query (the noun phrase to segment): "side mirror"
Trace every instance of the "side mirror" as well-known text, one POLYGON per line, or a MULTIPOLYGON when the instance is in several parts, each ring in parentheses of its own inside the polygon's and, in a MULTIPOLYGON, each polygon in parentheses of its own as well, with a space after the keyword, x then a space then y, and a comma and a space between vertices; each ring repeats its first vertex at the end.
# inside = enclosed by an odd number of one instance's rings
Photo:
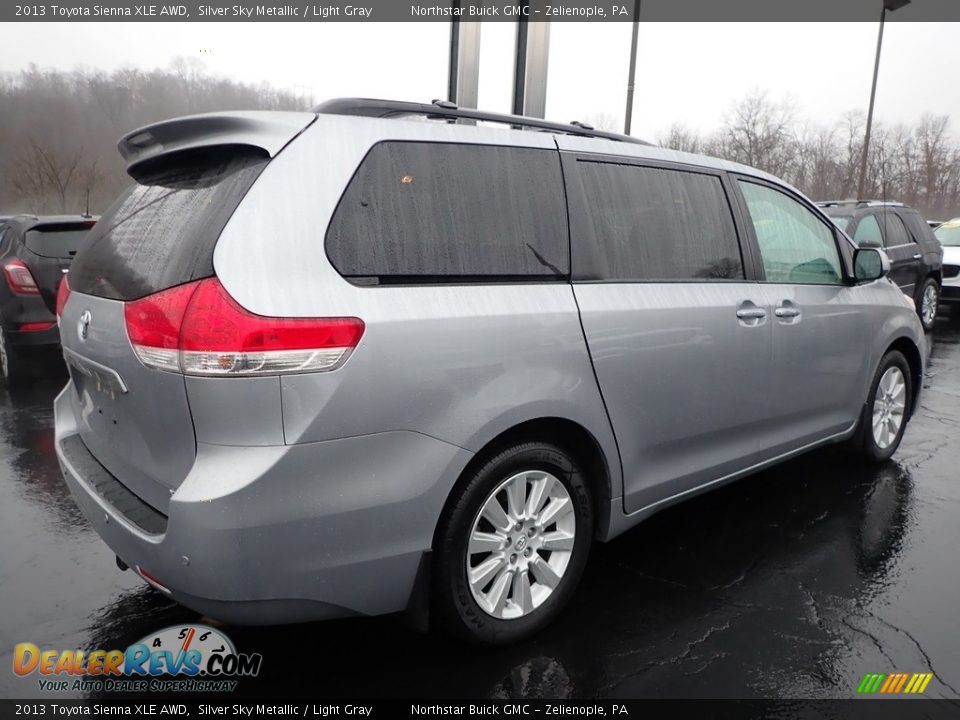
POLYGON ((890 269, 890 261, 886 253, 878 249, 860 247, 854 252, 854 274, 857 282, 867 282, 879 279, 887 275, 890 269))

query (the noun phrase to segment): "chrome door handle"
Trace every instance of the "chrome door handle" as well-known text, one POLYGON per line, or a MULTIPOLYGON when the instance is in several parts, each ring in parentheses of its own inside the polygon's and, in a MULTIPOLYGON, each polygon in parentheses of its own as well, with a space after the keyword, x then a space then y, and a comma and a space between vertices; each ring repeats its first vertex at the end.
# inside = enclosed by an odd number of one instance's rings
POLYGON ((787 307, 777 307, 775 310, 776 317, 781 318, 790 318, 797 317, 801 314, 799 309, 795 308, 787 307))
POLYGON ((739 309, 736 313, 737 317, 741 319, 761 319, 766 317, 766 311, 759 308, 753 309, 739 309))
POLYGON ((922 254, 918 253, 912 256, 914 260, 919 260, 922 258, 922 254))

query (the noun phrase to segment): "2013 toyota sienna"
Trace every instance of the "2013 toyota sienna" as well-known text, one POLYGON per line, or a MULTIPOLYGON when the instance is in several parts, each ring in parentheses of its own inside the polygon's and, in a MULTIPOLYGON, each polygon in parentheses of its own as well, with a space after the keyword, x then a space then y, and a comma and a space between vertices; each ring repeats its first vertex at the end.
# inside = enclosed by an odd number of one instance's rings
POLYGON ((920 392, 926 341, 912 304, 888 278, 883 251, 857 248, 809 200, 772 176, 729 162, 661 149, 588 127, 460 110, 450 105, 339 99, 308 113, 225 113, 164 121, 125 135, 119 146, 134 182, 84 240, 57 301, 70 382, 55 401, 57 455, 75 501, 124 566, 191 609, 233 623, 267 624, 412 610, 456 635, 485 644, 514 641, 547 625, 572 597, 594 541, 608 541, 661 508, 826 443, 845 442, 867 461, 883 461, 896 451, 920 392))

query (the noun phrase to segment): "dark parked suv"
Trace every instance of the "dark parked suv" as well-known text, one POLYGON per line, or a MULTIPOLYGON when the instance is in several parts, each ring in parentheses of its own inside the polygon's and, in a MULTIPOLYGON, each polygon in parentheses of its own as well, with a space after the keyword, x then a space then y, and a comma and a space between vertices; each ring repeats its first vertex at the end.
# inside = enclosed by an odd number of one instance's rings
POLYGON ((52 216, 19 215, 8 219, 0 225, 0 264, 4 282, 0 282, 0 382, 13 382, 23 370, 27 354, 38 349, 57 347, 60 341, 55 312, 57 292, 61 279, 68 269, 80 241, 95 224, 96 218, 76 215, 52 216))
POLYGON ((891 260, 890 277, 907 296, 913 299, 925 330, 932 330, 939 303, 942 275, 943 250, 930 227, 917 211, 900 203, 892 202, 848 200, 816 203, 859 247, 884 249, 891 260))

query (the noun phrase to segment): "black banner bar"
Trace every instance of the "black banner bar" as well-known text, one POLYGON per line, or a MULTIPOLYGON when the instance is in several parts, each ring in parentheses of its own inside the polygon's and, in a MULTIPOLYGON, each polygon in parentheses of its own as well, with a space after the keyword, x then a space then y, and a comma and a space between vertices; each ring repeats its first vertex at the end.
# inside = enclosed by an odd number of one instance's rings
POLYGON ((553 700, 538 699, 449 701, 445 700, 396 700, 348 701, 260 700, 215 698, 198 700, 173 697, 145 696, 137 700, 0 700, 0 718, 44 718, 132 716, 166 718, 305 718, 312 720, 331 718, 383 719, 466 718, 566 719, 627 718, 648 720, 652 718, 734 720, 749 720, 753 718, 842 718, 880 720, 911 720, 915 718, 956 718, 960 713, 960 701, 919 699, 805 700, 553 700))
MULTIPOLYGON (((631 22, 639 4, 639 18, 642 22, 683 21, 722 22, 726 21, 831 22, 860 21, 876 22, 881 0, 645 0, 638 4, 630 0, 532 0, 528 3, 521 0, 321 0, 172 0, 167 2, 118 0, 63 0, 59 2, 3 2, 0 6, 0 22, 92 22, 103 21, 146 22, 385 22, 516 21, 522 17, 531 22, 631 22)), ((890 22, 960 22, 960 0, 917 0, 888 16, 890 22)))

